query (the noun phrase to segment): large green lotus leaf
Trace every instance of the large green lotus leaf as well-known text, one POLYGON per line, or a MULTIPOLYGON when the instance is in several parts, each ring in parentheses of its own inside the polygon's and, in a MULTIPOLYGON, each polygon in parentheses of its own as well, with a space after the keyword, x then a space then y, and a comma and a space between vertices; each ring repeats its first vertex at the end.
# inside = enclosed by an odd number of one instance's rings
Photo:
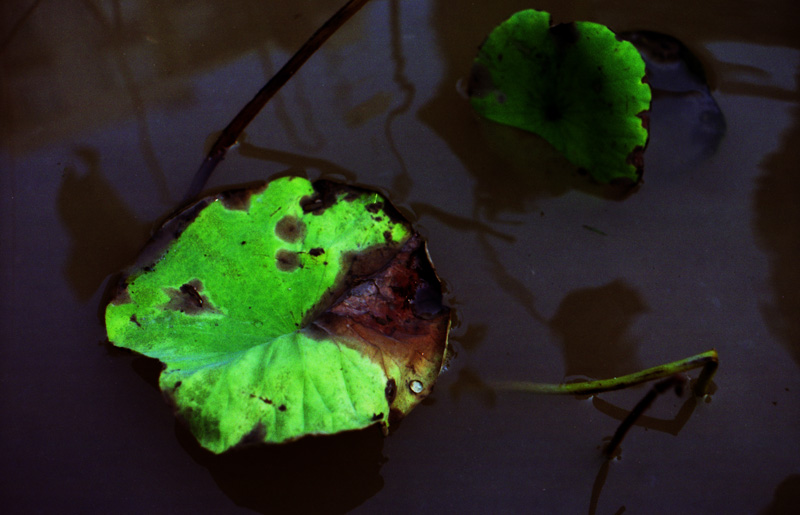
POLYGON ((598 182, 627 181, 639 182, 643 169, 643 153, 648 137, 646 114, 651 100, 650 87, 644 82, 645 64, 633 44, 617 39, 612 31, 602 25, 585 21, 551 26, 549 13, 526 9, 517 13, 494 29, 483 44, 474 63, 468 91, 473 109, 488 119, 539 134, 575 164, 585 170, 598 182))
POLYGON ((289 441, 308 434, 327 434, 379 424, 388 429, 389 423, 403 416, 430 393, 442 366, 449 327, 449 310, 441 305, 441 289, 421 238, 393 207, 377 193, 323 181, 316 183, 290 176, 260 186, 205 198, 167 223, 159 234, 148 262, 127 275, 105 313, 108 338, 114 344, 162 361, 165 367, 158 382, 166 397, 202 445, 217 454, 240 444, 289 441))

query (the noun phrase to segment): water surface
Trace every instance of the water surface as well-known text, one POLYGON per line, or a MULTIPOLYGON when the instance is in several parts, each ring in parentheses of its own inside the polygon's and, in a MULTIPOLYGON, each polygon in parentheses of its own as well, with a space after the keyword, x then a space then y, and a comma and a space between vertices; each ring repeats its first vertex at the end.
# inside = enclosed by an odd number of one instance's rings
POLYGON ((159 220, 179 203, 212 137, 342 2, 213 1, 190 2, 4 2, 0 35, 2 284, 0 448, 4 457, 0 485, 5 512, 210 513, 290 512, 489 513, 777 513, 796 502, 800 472, 800 311, 798 175, 800 42, 790 1, 728 2, 541 1, 535 7, 552 12, 556 21, 591 20, 621 31, 649 29, 677 37, 702 63, 726 129, 709 151, 692 135, 705 126, 695 96, 672 96, 655 104, 642 189, 622 201, 589 185, 563 158, 535 138, 477 119, 457 90, 481 41, 494 25, 531 3, 522 1, 374 0, 314 56, 259 116, 207 185, 212 189, 293 173, 370 185, 386 193, 423 232, 458 319, 451 338, 457 355, 430 400, 418 408, 385 440, 376 430, 212 459, 177 425, 155 386, 158 365, 108 346, 100 316, 107 277, 130 263, 159 220), (584 399, 489 391, 481 385, 492 380, 562 381, 569 378, 615 376, 712 349, 719 350, 721 363, 711 403, 664 396, 623 442, 620 458, 607 464, 598 450, 647 387, 584 399))

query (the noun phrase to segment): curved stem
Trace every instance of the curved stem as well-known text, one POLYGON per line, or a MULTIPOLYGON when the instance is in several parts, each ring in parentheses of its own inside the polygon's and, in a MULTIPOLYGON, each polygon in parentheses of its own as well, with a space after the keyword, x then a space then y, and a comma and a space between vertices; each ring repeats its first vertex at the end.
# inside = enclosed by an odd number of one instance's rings
POLYGON ((679 375, 673 375, 655 384, 645 396, 634 408, 622 422, 605 449, 605 453, 608 458, 612 457, 629 430, 660 395, 671 389, 675 389, 679 396, 687 380, 685 376, 679 375))
POLYGON ((694 356, 623 376, 613 378, 572 383, 553 384, 545 383, 517 382, 504 382, 492 383, 498 389, 547 394, 588 395, 622 389, 638 384, 668 377, 672 375, 702 367, 703 368, 694 388, 695 394, 702 396, 708 392, 708 387, 718 366, 718 355, 715 349, 694 356))
POLYGON ((333 34, 349 19, 365 5, 369 0, 350 0, 320 27, 250 101, 242 109, 223 131, 212 147, 196 173, 192 183, 183 201, 189 201, 195 198, 202 190, 219 162, 224 159, 228 149, 234 144, 248 124, 252 121, 265 105, 318 49, 333 34))

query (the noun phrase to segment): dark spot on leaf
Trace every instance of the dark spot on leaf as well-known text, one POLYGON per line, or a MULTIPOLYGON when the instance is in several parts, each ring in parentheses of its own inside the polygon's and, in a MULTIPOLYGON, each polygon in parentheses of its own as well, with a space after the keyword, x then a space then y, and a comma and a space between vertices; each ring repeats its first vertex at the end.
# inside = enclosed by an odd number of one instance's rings
MULTIPOLYGON (((312 183, 315 190, 314 194, 300 198, 300 205, 304 213, 320 214, 335 203, 340 199, 348 202, 352 202, 364 195, 374 195, 373 191, 326 180, 319 180, 312 183)), ((398 223, 404 222, 405 218, 389 203, 384 202, 382 207, 383 213, 391 220, 398 223)))
POLYGON ((304 213, 321 214, 329 205, 326 206, 323 201, 323 199, 315 195, 301 197, 300 205, 304 213))
POLYGON ((176 390, 182 385, 182 381, 179 381, 175 383, 174 388, 176 390))
POLYGON ((257 396, 256 395, 251 393, 249 396, 251 397, 249 398, 256 398, 265 403, 265 404, 272 405, 273 403, 273 401, 268 398, 257 396))
POLYGON ((388 402, 391 405, 396 397, 397 391, 396 381, 393 379, 388 379, 385 389, 385 395, 388 402))
POLYGON ((383 417, 383 413, 376 413, 375 415, 374 413, 371 420, 373 421, 377 421, 382 419, 383 417))
POLYGON ((351 202, 368 191, 362 189, 330 181, 322 180, 313 182, 313 186, 315 191, 313 195, 303 197, 300 201, 300 205, 305 213, 321 214, 329 207, 336 203, 340 198, 345 201, 351 202))
POLYGON ((250 200, 253 194, 259 194, 267 188, 268 184, 262 184, 256 187, 243 188, 222 192, 224 193, 219 194, 218 198, 225 208, 231 210, 240 210, 245 211, 249 210, 250 204, 250 200))
POLYGON ((319 247, 316 247, 309 250, 309 255, 316 257, 323 254, 325 250, 319 247))
POLYGON ((237 447, 244 447, 261 444, 264 442, 266 435, 266 428, 260 420, 256 424, 250 432, 243 436, 236 446, 237 447))
MULTIPOLYGON (((345 256, 344 260, 349 263, 351 276, 359 277, 370 275, 378 271, 386 265, 397 252, 397 247, 383 246, 377 246, 368 250, 356 253, 351 253, 345 256)), ((391 239, 391 234, 386 230, 384 237, 388 234, 391 239)))
POLYGON ((467 86, 467 95, 470 97, 474 97, 481 98, 495 91, 496 87, 493 82, 491 75, 487 67, 480 63, 475 63, 472 67, 467 86))
POLYGON ((404 414, 401 410, 396 408, 391 408, 389 415, 389 427, 393 426, 400 422, 404 416, 404 414))
POLYGON ((122 285, 118 290, 116 294, 112 300, 111 299, 111 304, 115 306, 125 304, 132 302, 129 290, 127 289, 127 285, 122 285))
POLYGON ((648 130, 649 132, 649 128, 650 120, 649 111, 642 111, 637 115, 642 121, 642 126, 643 128, 648 130))
POLYGON ((294 216, 288 215, 282 218, 276 225, 275 232, 278 237, 287 242, 294 243, 304 238, 306 233, 306 225, 302 220, 294 216))
POLYGON ((373 203, 367 204, 365 207, 367 211, 371 213, 376 214, 380 211, 383 206, 383 202, 375 202, 373 203))
POLYGON ((285 249, 282 249, 277 252, 276 259, 278 269, 285 272, 291 272, 300 267, 300 263, 298 255, 296 252, 292 252, 285 249))
POLYGON ((550 28, 550 34, 557 46, 562 50, 571 45, 575 44, 579 40, 580 35, 574 22, 564 23, 555 25, 550 28))
POLYGON ((130 318, 130 321, 134 323, 139 327, 142 327, 138 320, 136 316, 136 314, 132 314, 130 318))
POLYGON ((636 168, 636 174, 640 179, 643 173, 644 161, 644 147, 640 146, 636 146, 631 152, 628 156, 626 162, 636 168))
POLYGON ((441 313, 443 306, 442 293, 438 281, 432 283, 421 278, 418 282, 415 289, 413 300, 411 304, 411 309, 415 316, 422 319, 431 319, 437 316, 441 313))
POLYGON ((562 118, 562 114, 561 110, 558 105, 554 102, 550 102, 545 106, 544 111, 545 119, 549 121, 557 121, 562 118))
POLYGON ((191 315, 195 315, 202 312, 211 313, 219 313, 219 311, 211 305, 207 296, 199 294, 203 291, 203 285, 199 279, 194 279, 182 285, 179 289, 169 288, 163 290, 170 296, 170 300, 164 307, 164 309, 182 312, 191 315))
POLYGON ((383 234, 385 240, 388 242, 392 241, 392 236, 390 231, 386 230, 383 234))
POLYGON ((246 243, 246 241, 243 241, 242 240, 241 245, 245 245, 246 243))
POLYGON ((300 198, 300 205, 304 213, 312 213, 316 215, 323 213, 329 207, 337 202, 339 194, 352 192, 353 188, 334 182, 321 180, 313 183, 314 190, 314 194, 300 198))
POLYGON ((286 405, 282 404, 278 407, 279 411, 283 412, 287 410, 287 409, 286 405))

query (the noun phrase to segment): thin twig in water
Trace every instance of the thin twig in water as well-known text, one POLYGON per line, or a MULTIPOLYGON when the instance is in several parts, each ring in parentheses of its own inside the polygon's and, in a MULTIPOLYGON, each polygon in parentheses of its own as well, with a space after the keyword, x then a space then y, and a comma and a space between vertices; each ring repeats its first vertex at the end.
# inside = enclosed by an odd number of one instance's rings
POLYGON ((681 395, 682 389, 687 382, 686 377, 681 374, 676 374, 655 384, 638 404, 634 408, 620 425, 614 435, 605 449, 605 456, 612 457, 629 430, 635 423, 652 404, 658 396, 666 392, 671 389, 674 389, 678 395, 681 395))
POLYGON ((197 197, 204 187, 219 162, 223 160, 228 150, 237 140, 243 131, 267 103, 281 88, 320 47, 334 33, 370 0, 350 0, 320 27, 237 115, 223 131, 210 150, 199 168, 187 193, 184 198, 184 202, 188 202, 197 197))

